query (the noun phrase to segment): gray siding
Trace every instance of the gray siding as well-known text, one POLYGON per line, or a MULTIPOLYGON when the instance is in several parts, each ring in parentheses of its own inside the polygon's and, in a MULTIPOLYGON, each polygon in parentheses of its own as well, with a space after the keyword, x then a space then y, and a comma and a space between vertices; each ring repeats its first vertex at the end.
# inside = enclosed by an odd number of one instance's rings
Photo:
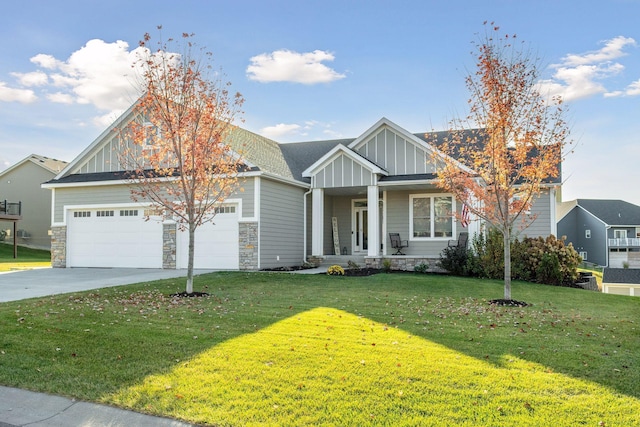
MULTIPOLYGON (((51 245, 51 240, 48 234, 51 221, 51 191, 47 189, 42 189, 41 184, 53 178, 56 175, 29 161, 27 161, 4 175, 0 183, 0 199, 12 202, 22 202, 22 220, 18 221, 16 225, 18 231, 23 230, 28 234, 29 238, 18 238, 16 243, 38 248, 49 249, 51 245)), ((0 229, 13 231, 13 222, 0 221, 0 229)), ((14 236, 10 236, 6 239, 12 242, 14 236)))
POLYGON ((581 208, 576 206, 558 222, 558 232, 559 236, 567 236, 567 242, 571 242, 575 250, 579 252, 587 252, 587 262, 594 263, 600 265, 605 266, 607 262, 606 243, 607 234, 605 226, 602 222, 581 208), (590 230, 591 234, 591 238, 586 238, 586 230, 590 230))
MULTIPOLYGON (((525 229, 518 229, 520 223, 517 219, 514 228, 520 233, 519 237, 548 237, 551 233, 551 206, 552 198, 548 190, 543 190, 538 198, 535 199, 531 208, 531 214, 536 216, 535 221, 530 226, 525 229)), ((554 203, 553 209, 555 209, 555 205, 554 203)))
MULTIPOLYGON (((448 240, 412 240, 409 234, 410 229, 409 225, 411 204, 410 203, 410 195, 415 194, 431 194, 436 195, 440 193, 427 190, 425 191, 405 191, 387 192, 387 235, 383 237, 384 244, 388 255, 393 253, 390 244, 388 233, 399 233, 402 240, 409 240, 409 247, 402 251, 407 255, 416 255, 437 257, 448 243, 448 240)), ((458 234, 462 231, 466 231, 457 220, 453 239, 457 239, 458 234)), ((460 213, 461 207, 460 203, 457 203, 456 210, 460 213)))
POLYGON ((422 145, 420 145, 413 141, 408 140, 384 126, 379 132, 354 147, 355 151, 386 170, 392 175, 433 173, 435 170, 429 154, 422 145))
POLYGON ((261 188, 260 195, 260 268, 274 268, 286 266, 300 266, 303 261, 303 203, 304 189, 262 178, 260 184, 261 188))
MULTIPOLYGON (((114 185, 106 185, 88 186, 68 188, 63 187, 55 189, 54 223, 62 223, 64 220, 63 215, 65 206, 76 205, 84 206, 91 205, 98 205, 121 204, 133 203, 130 191, 130 186, 123 184, 118 184, 114 185)), ((254 180, 251 179, 241 183, 244 191, 233 194, 230 198, 237 199, 242 199, 242 217, 250 218, 254 216, 254 180)))

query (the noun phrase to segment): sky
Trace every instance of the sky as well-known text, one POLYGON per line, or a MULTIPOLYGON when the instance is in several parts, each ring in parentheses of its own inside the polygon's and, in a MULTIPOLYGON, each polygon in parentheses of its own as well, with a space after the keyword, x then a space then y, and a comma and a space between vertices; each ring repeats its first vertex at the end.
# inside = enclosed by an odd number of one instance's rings
POLYGON ((563 164, 563 201, 579 198, 622 199, 640 206, 640 0, 283 0, 125 0, 23 0, 3 3, 0 15, 0 171, 34 153, 70 162, 137 99, 131 67, 144 34, 179 39, 183 33, 192 33, 196 42, 213 53, 213 64, 245 99, 242 127, 282 143, 358 137, 383 116, 412 133, 449 129, 450 120, 468 115, 466 76, 475 69, 472 43, 485 31, 484 22, 494 22, 504 34, 517 35, 539 58, 541 84, 564 98, 574 148, 563 164))

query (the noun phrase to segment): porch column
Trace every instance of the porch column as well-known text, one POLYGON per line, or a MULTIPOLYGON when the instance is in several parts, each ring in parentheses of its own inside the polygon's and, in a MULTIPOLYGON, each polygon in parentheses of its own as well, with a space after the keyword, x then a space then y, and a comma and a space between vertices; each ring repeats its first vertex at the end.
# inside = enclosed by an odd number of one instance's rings
POLYGON ((312 256, 323 256, 323 236, 324 232, 323 228, 324 216, 324 190, 320 188, 314 188, 312 192, 312 219, 311 226, 312 224, 311 248, 312 256))
POLYGON ((379 226, 380 222, 379 219, 378 188, 375 184, 371 186, 368 186, 367 193, 368 228, 368 256, 377 256, 380 252, 380 230, 379 226))

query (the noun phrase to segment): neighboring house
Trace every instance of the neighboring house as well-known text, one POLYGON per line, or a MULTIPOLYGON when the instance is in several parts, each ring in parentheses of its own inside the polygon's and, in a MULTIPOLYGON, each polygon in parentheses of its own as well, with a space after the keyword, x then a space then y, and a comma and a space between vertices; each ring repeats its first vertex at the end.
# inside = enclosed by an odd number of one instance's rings
POLYGON ((558 235, 567 237, 567 242, 571 242, 584 260, 590 263, 606 267, 619 268, 626 266, 634 268, 640 268, 640 206, 635 205, 621 200, 610 200, 578 199, 564 204, 559 208, 558 235))
MULTIPOLYGON (((196 231, 196 268, 255 270, 300 265, 307 259, 314 261, 337 254, 366 258, 368 264, 379 264, 384 257, 393 258, 397 267, 410 269, 418 262, 437 259, 449 240, 468 230, 455 220, 454 214, 462 205, 436 187, 437 178, 431 160, 432 147, 422 134, 411 134, 384 117, 357 138, 351 139, 281 144, 239 128, 233 131, 226 142, 234 149, 242 153, 247 170, 241 174, 242 190, 231 196, 218 211, 214 224, 204 225, 196 231), (388 236, 390 232, 399 233, 410 245, 404 249, 405 256, 393 256, 388 236)), ((159 222, 147 204, 132 202, 128 183, 118 164, 118 136, 114 129, 123 127, 133 117, 131 108, 44 187, 52 190, 53 221, 52 226, 53 237, 52 254, 54 267, 132 267, 187 268, 187 233, 179 230, 172 221, 159 222)), ((549 184, 531 209, 538 217, 528 232, 531 236, 555 234, 555 194, 560 182, 559 177, 557 183, 549 184)), ((478 227, 476 220, 469 227, 472 231, 478 227)))
POLYGON ((603 271, 603 292, 611 294, 636 296, 640 296, 640 269, 610 268, 605 268, 603 271))
MULTIPOLYGON (((49 234, 51 223, 51 191, 41 188, 41 184, 52 179, 67 166, 67 162, 33 154, 0 172, 0 202, 8 201, 21 204, 21 219, 16 222, 17 232, 17 244, 36 248, 49 249, 51 240, 49 234)), ((4 230, 6 234, 5 241, 13 241, 13 222, 3 221, 0 216, 0 230, 4 230)))

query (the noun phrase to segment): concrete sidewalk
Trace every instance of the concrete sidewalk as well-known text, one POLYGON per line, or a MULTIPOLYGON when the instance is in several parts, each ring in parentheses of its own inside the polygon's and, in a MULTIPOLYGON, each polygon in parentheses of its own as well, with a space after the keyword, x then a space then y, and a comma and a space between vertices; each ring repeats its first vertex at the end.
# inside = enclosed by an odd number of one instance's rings
POLYGON ((193 425, 175 420, 146 415, 109 406, 78 401, 71 399, 18 389, 0 386, 0 427, 106 427, 188 427, 193 425))

